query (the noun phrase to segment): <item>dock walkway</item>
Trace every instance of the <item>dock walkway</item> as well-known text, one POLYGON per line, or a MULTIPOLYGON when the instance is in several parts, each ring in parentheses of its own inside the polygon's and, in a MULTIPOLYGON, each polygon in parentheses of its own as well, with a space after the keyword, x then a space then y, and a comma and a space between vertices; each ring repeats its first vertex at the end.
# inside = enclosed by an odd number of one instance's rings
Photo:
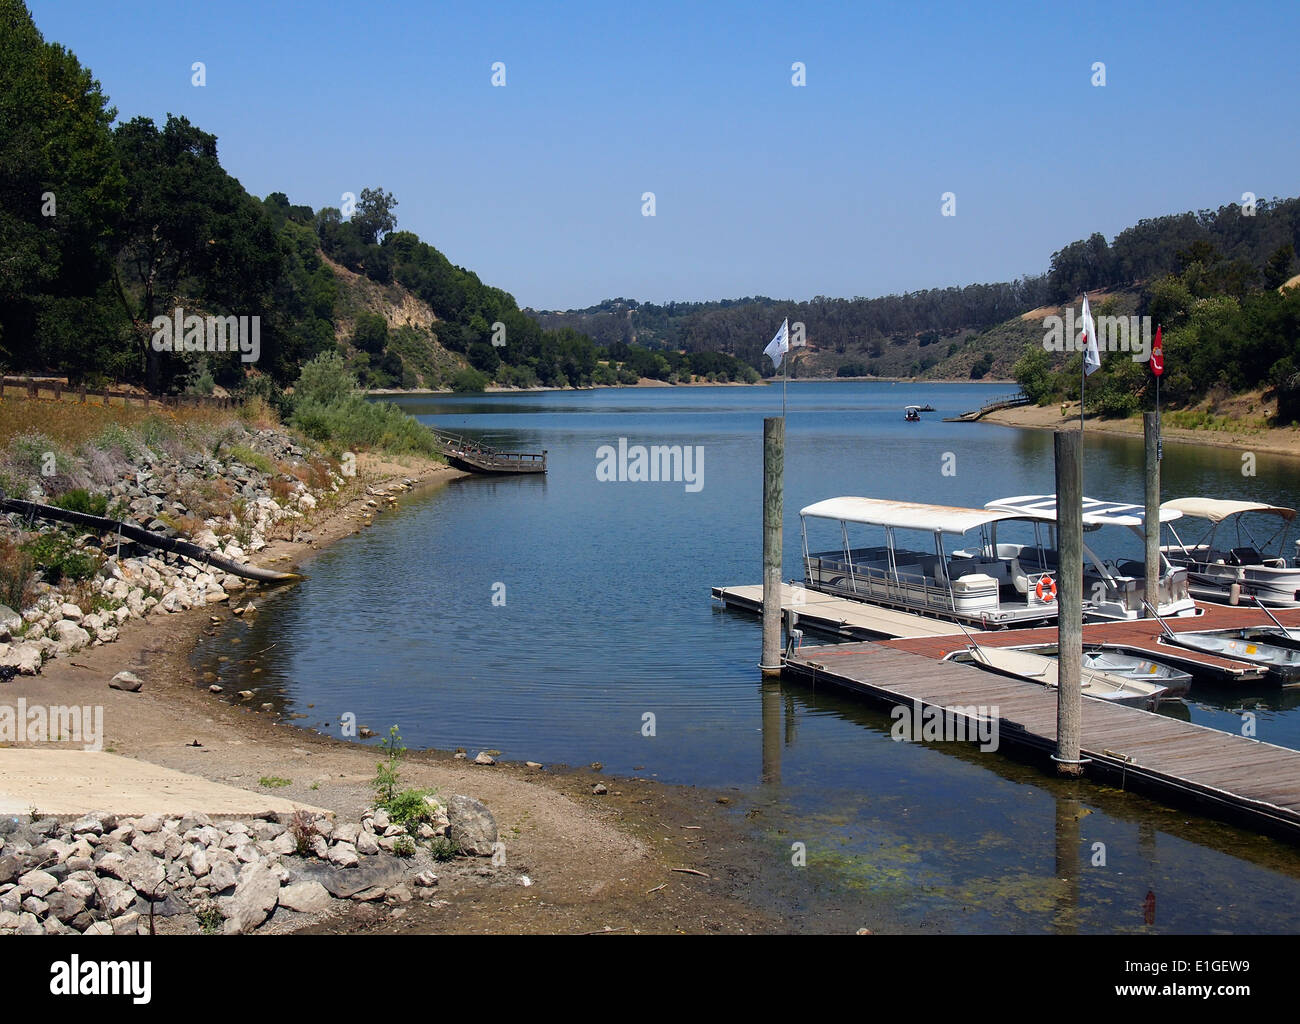
MULTIPOLYGON (((944 637, 954 635, 961 637, 961 629, 956 624, 932 617, 900 611, 838 597, 796 585, 782 584, 781 601, 783 612, 797 612, 799 624, 818 629, 829 634, 851 639, 866 639, 883 637, 944 637)), ((712 596, 727 606, 733 606, 762 614, 763 590, 761 585, 712 588, 712 596)))
MULTIPOLYGON (((1087 775, 1108 778, 1125 788, 1142 790, 1157 799, 1300 842, 1300 752, 1096 699, 1082 699, 1081 756, 1092 759, 1087 775)), ((1056 749, 1057 694, 1055 690, 886 645, 871 642, 808 647, 785 658, 784 673, 816 685, 829 683, 884 704, 942 709, 946 721, 960 722, 967 736, 974 736, 978 715, 971 712, 982 706, 998 723, 999 749, 1017 748, 1042 760, 1056 749)))
POLYGON ((453 467, 472 473, 497 474, 546 473, 547 452, 534 453, 506 452, 456 434, 434 428, 429 428, 442 452, 453 467))

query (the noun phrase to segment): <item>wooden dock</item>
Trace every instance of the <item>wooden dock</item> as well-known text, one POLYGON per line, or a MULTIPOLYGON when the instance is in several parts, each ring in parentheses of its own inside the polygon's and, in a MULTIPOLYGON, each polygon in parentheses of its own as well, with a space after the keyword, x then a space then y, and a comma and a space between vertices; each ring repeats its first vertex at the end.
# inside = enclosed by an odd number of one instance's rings
MULTIPOLYGON (((1127 621, 1084 624, 1083 640, 1086 645, 1105 645, 1144 655, 1182 668, 1200 679, 1229 684, 1258 683, 1266 677, 1267 670, 1258 664, 1213 655, 1181 647, 1169 641, 1156 620, 1144 619, 1127 621)), ((1273 624, 1256 608, 1200 604, 1201 615, 1168 618, 1163 621, 1173 633, 1268 627, 1273 624)), ((1057 643, 1057 628, 1016 629, 971 633, 972 640, 981 645, 995 647, 1021 647, 1057 643)), ((885 638, 882 642, 897 649, 936 659, 969 645, 964 635, 959 638, 960 643, 942 643, 927 635, 916 634, 910 637, 885 638)), ((1300 626, 1300 609, 1273 610, 1273 614, 1286 626, 1300 626)))
POLYGON ((429 427, 448 463, 456 468, 473 473, 503 475, 533 473, 546 473, 547 452, 535 453, 506 452, 459 435, 429 427))
MULTIPOLYGON (((956 624, 937 618, 895 610, 835 596, 795 585, 782 584, 782 611, 797 613, 799 625, 847 639, 868 639, 884 637, 933 637, 962 636, 961 629, 956 624)), ((713 597, 725 606, 733 606, 761 614, 763 602, 762 585, 711 588, 713 597)))
MULTIPOLYGON (((1300 843, 1300 752, 1096 699, 1082 699, 1081 756, 1091 759, 1086 775, 1218 818, 1300 843)), ((816 686, 830 684, 885 705, 941 709, 946 722, 960 723, 967 736, 975 736, 976 708, 985 707, 998 726, 999 751, 1027 754, 1047 767, 1056 746, 1057 695, 1055 690, 901 649, 899 645, 868 642, 803 648, 785 659, 783 673, 816 686)))
MULTIPOLYGON (((797 613, 799 625, 848 640, 875 640, 897 649, 938 659, 969 646, 968 635, 978 644, 995 647, 1023 647, 1056 644, 1057 626, 977 631, 969 628, 965 634, 956 624, 932 616, 896 610, 826 594, 796 585, 782 584, 782 611, 797 613)), ((1183 648, 1170 642, 1156 619, 1085 623, 1082 642, 1089 646, 1109 646, 1165 662, 1189 672, 1201 680, 1223 685, 1258 684, 1269 675, 1261 665, 1183 648)), ((1163 620, 1172 632, 1272 627, 1271 621, 1258 608, 1200 603, 1198 615, 1163 620)), ((762 615, 762 586, 711 587, 713 598, 728 606, 762 615)), ((1283 625, 1300 627, 1300 609, 1272 609, 1274 615, 1283 625)))

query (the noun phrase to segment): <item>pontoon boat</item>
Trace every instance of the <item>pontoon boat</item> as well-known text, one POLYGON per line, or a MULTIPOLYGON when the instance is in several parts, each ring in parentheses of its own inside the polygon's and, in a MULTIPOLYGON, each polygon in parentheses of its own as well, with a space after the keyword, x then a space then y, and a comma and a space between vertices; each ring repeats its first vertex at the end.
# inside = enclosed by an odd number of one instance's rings
POLYGON ((1285 557, 1287 533, 1296 515, 1295 509, 1247 501, 1191 497, 1167 501, 1160 507, 1178 511, 1184 516, 1198 518, 1211 524, 1208 532, 1196 543, 1186 544, 1171 525, 1170 532, 1176 542, 1160 548, 1171 562, 1188 570, 1190 592, 1198 598, 1212 602, 1234 604, 1255 598, 1272 607, 1300 607, 1300 560, 1289 566, 1285 557), (1246 517, 1253 513, 1277 518, 1277 529, 1261 545, 1251 533, 1246 517), (1229 520, 1238 546, 1226 547, 1216 541, 1221 525, 1229 520), (1272 556, 1263 553, 1274 550, 1272 556))

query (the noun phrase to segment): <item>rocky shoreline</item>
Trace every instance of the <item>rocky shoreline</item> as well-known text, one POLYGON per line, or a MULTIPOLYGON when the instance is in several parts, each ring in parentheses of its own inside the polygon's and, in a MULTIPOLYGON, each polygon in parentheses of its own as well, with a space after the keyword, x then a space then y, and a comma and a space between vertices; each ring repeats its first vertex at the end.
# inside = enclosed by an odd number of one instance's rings
POLYGON ((414 899, 428 899, 439 882, 438 871, 451 856, 490 857, 499 845, 496 821, 483 803, 454 795, 446 806, 426 796, 427 813, 419 823, 396 823, 384 809, 366 808, 358 822, 342 823, 302 810, 291 815, 215 822, 197 811, 172 820, 152 815, 122 819, 102 811, 65 824, 53 818, 0 818, 0 934, 156 934, 165 918, 167 932, 244 934, 270 924, 296 928, 355 903, 383 904, 392 919, 401 917, 414 899))
MULTIPOLYGON (((348 471, 322 456, 307 451, 283 433, 265 428, 232 438, 231 443, 259 468, 236 457, 224 459, 198 451, 169 457, 144 450, 116 473, 118 478, 106 491, 110 510, 119 511, 121 518, 165 537, 181 536, 177 523, 197 526, 187 539, 214 555, 242 565, 267 547, 268 539, 279 531, 296 544, 312 545, 316 537, 305 527, 318 507, 339 495, 349 482, 348 471)), ((237 603, 250 584, 239 576, 176 554, 154 551, 111 534, 82 533, 74 540, 71 558, 87 558, 97 564, 89 580, 35 583, 35 601, 20 610, 0 604, 0 675, 35 675, 47 661, 90 647, 114 642, 126 621, 203 606, 230 603, 238 615, 254 607, 237 603)), ((7 524, 22 542, 57 529, 10 513, 7 524)), ((365 502, 372 509, 416 482, 408 478, 387 485, 367 487, 365 502)), ((29 496, 37 502, 50 497, 38 491, 29 496)))

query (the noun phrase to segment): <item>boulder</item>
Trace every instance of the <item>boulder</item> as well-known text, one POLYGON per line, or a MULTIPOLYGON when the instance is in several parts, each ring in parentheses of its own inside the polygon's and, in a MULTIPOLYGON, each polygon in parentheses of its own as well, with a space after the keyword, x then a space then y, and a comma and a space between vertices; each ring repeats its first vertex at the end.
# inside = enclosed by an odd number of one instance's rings
POLYGON ((58 880, 55 876, 44 870, 34 870, 22 875, 19 879, 19 885, 32 895, 42 899, 58 886, 58 880))
POLYGON ((98 867, 101 874, 106 874, 125 882, 146 897, 161 896, 159 890, 165 879, 165 869, 160 861, 145 853, 135 852, 127 856, 116 853, 109 854, 100 860, 98 867))
POLYGON ((356 846, 349 842, 338 842, 329 850, 329 861, 337 866, 345 868, 354 867, 360 862, 356 846))
POLYGON ((281 889, 279 897, 279 905, 295 911, 307 913, 321 912, 329 909, 333 901, 328 890, 319 881, 309 880, 288 885, 281 889))
POLYGON ((447 812, 450 823, 450 837, 460 851, 469 855, 487 856, 491 854, 498 839, 498 829, 493 815, 485 805, 475 799, 461 795, 455 795, 448 801, 447 812))
POLYGON ((91 634, 71 620, 64 619, 55 623, 50 630, 50 634, 56 639, 59 647, 65 650, 72 650, 86 646, 91 642, 91 634))
POLYGON ((379 845, 373 832, 363 832, 358 836, 356 847, 358 854, 372 856, 379 853, 379 845))
POLYGON ((111 917, 116 916, 130 909, 135 903, 137 899, 137 894, 131 886, 120 880, 112 878, 98 880, 96 887, 99 906, 111 917))
POLYGON ((128 671, 123 671, 116 674, 109 683, 110 688, 130 692, 139 692, 143 685, 143 681, 139 679, 136 675, 128 671))
POLYGON ((249 864, 241 873, 234 894, 220 901, 219 905, 226 920, 223 930, 225 934, 243 934, 251 931, 263 923, 277 905, 280 891, 279 878, 263 863, 249 864))
POLYGON ((43 661, 41 648, 34 642, 24 642, 10 646, 4 654, 0 656, 0 666, 16 669, 21 675, 34 675, 39 673, 43 661))
POLYGON ((87 909, 86 898, 74 895, 65 891, 59 891, 50 894, 47 901, 49 913, 62 922, 66 923, 87 909))

